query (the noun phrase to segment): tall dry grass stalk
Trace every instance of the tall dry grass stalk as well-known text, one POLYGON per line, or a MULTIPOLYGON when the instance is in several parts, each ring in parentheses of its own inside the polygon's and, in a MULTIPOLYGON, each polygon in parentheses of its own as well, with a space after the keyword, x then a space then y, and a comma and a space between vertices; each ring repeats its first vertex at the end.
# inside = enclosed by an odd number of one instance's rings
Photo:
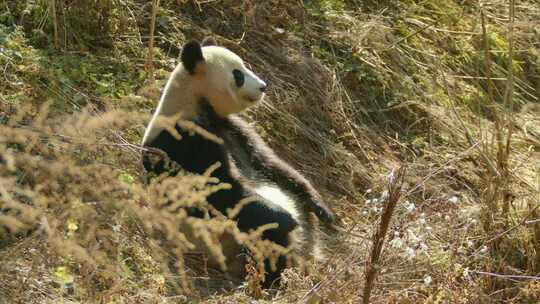
MULTIPOLYGON (((512 96, 508 95, 513 91, 512 50, 513 44, 511 30, 512 32, 513 12, 513 2, 511 2, 509 12, 510 12, 509 41, 509 61, 508 76, 506 82, 506 86, 505 99, 502 105, 496 102, 493 91, 491 53, 488 36, 489 32, 483 8, 480 8, 484 57, 484 69, 487 92, 487 97, 485 101, 490 117, 493 121, 494 125, 494 129, 492 133, 481 133, 480 141, 482 146, 482 152, 485 156, 486 166, 492 168, 484 177, 484 184, 486 188, 483 194, 484 211, 483 222, 485 232, 489 234, 498 233, 508 227, 509 221, 509 209, 511 194, 510 186, 512 177, 509 167, 509 159, 511 151, 512 123, 511 124, 513 114, 509 109, 509 105, 512 101, 512 96), (497 219, 498 215, 502 217, 504 224, 502 228, 497 219), (495 140, 489 139, 489 134, 493 134, 495 140)), ((497 251, 499 239, 492 241, 493 251, 497 251)))
POLYGON ((54 44, 56 49, 58 50, 60 46, 59 34, 58 29, 58 18, 57 13, 56 0, 50 0, 50 4, 52 19, 53 17, 54 40, 54 44))
POLYGON ((158 11, 160 2, 160 0, 153 0, 152 5, 151 19, 150 28, 150 36, 148 48, 148 52, 145 65, 148 73, 149 73, 151 81, 154 81, 155 76, 154 75, 154 51, 155 29, 155 25, 158 11))
MULTIPOLYGON (((524 212, 516 212, 516 199, 519 198, 520 178, 516 175, 513 161, 517 143, 514 139, 515 131, 515 121, 514 92, 515 85, 514 68, 514 42, 515 2, 511 0, 508 7, 507 39, 508 43, 508 58, 506 72, 505 89, 500 102, 496 101, 494 95, 494 86, 492 82, 492 65, 488 26, 483 9, 481 9, 481 19, 487 95, 485 102, 489 110, 490 117, 493 121, 494 128, 491 132, 481 133, 479 139, 482 145, 482 151, 485 167, 494 169, 486 170, 486 174, 481 177, 484 188, 481 197, 482 207, 481 220, 493 260, 486 261, 486 273, 493 274, 487 276, 486 281, 489 290, 495 291, 508 288, 512 281, 505 278, 512 276, 506 274, 511 268, 507 265, 515 265, 519 268, 534 270, 538 264, 538 240, 534 240, 539 234, 534 225, 526 225, 528 220, 537 216, 538 204, 538 197, 523 198, 530 203, 523 204, 524 212), (533 237, 530 241, 526 239, 509 235, 515 233, 518 229, 533 237), (530 250, 529 246, 536 249, 530 250)), ((538 276, 527 276, 537 280, 538 276)))
POLYGON ((403 166, 392 172, 388 178, 386 189, 388 193, 386 199, 383 203, 384 205, 382 215, 376 232, 372 240, 372 247, 368 263, 367 262, 365 273, 365 284, 363 292, 363 304, 369 304, 371 293, 379 270, 381 254, 388 229, 395 209, 402 195, 402 189, 404 184, 404 180, 406 172, 406 167, 403 166))

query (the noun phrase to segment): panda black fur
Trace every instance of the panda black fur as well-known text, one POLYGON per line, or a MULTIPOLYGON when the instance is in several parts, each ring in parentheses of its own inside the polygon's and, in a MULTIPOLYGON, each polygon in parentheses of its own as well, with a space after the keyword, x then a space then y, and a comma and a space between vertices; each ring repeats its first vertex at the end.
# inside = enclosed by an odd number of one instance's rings
MULTIPOLYGON (((208 203, 225 215, 243 199, 250 197, 254 200, 243 207, 234 219, 241 231, 248 232, 268 223, 277 223, 279 227, 264 231, 262 238, 287 248, 294 247, 304 255, 315 256, 316 244, 308 214, 313 211, 323 223, 333 223, 334 215, 322 201, 318 193, 304 177, 276 156, 249 125, 235 114, 256 103, 264 97, 265 83, 246 67, 238 56, 225 48, 214 46, 201 46, 193 40, 184 46, 181 57, 182 63, 177 66, 171 75, 164 90, 159 104, 145 133, 142 144, 147 148, 143 154, 143 163, 146 170, 157 175, 164 173, 174 175, 178 173, 174 166, 168 166, 171 162, 190 172, 201 174, 218 161, 221 165, 211 174, 221 182, 231 184, 230 190, 220 190, 207 197, 208 203), (176 125, 175 129, 181 136, 181 141, 155 123, 162 116, 173 116, 180 114, 183 119, 188 120, 223 139, 224 144, 213 141, 200 134, 187 131, 176 125), (157 157, 156 149, 164 152, 167 158, 157 157)), ((269 261, 265 261, 265 276, 264 287, 270 287, 279 277, 286 265, 286 257, 280 256, 275 269, 271 269, 269 261)), ((187 213, 197 217, 203 214, 191 211, 187 213)), ((225 252, 227 258, 233 258, 225 252)))

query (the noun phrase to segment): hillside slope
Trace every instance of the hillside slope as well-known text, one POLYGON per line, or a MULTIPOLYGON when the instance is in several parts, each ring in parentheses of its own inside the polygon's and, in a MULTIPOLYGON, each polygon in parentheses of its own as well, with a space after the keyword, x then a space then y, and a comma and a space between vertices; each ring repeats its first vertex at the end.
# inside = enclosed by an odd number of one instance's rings
MULTIPOLYGON (((50 302, 117 303, 164 302, 250 303, 254 297, 269 303, 360 303, 366 283, 365 270, 374 263, 378 272, 371 298, 371 303, 537 303, 540 299, 540 4, 532 0, 514 4, 503 1, 406 0, 394 1, 325 0, 303 1, 161 1, 155 10, 155 31, 151 32, 153 1, 6 1, 0 4, 0 238, 0 303, 46 303, 50 302), (286 273, 284 288, 269 293, 258 290, 254 273, 249 283, 238 288, 217 271, 205 268, 200 256, 183 255, 190 247, 176 226, 187 219, 157 207, 168 195, 199 204, 208 192, 206 176, 185 176, 146 186, 141 168, 138 144, 167 77, 177 63, 181 44, 210 35, 242 57, 270 86, 266 100, 244 114, 276 152, 310 179, 339 217, 339 232, 331 237, 324 261, 303 271, 294 268, 286 273), (382 258, 374 260, 370 254, 394 171, 406 167, 401 195, 385 239, 382 258), (151 39, 155 47, 149 52, 151 39)), ((197 232, 208 236, 210 247, 217 256, 221 250, 213 237, 229 228, 225 222, 197 225, 197 232)))

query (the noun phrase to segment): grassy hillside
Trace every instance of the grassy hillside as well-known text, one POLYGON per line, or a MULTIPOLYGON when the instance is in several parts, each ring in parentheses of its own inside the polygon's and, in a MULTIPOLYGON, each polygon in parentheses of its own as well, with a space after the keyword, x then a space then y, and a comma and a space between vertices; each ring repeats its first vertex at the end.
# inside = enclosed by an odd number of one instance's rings
POLYGON ((540 5, 538 1, 370 0, 257 1, 117 0, 89 1, 39 0, 2 0, 0 10, 0 303, 253 303, 360 303, 371 288, 370 303, 540 303, 540 5), (268 292, 257 288, 257 270, 252 268, 248 284, 237 286, 218 271, 206 268, 202 256, 187 253, 191 247, 178 227, 181 223, 205 238, 213 254, 222 255, 216 236, 235 227, 219 219, 198 223, 160 206, 170 197, 186 204, 200 204, 217 186, 206 176, 187 175, 146 184, 140 161, 140 139, 168 76, 176 64, 183 42, 213 35, 219 43, 240 55, 270 85, 264 102, 243 114, 278 154, 308 177, 339 216, 338 233, 331 235, 323 262, 286 272, 282 289, 268 292), (380 256, 371 249, 383 243, 380 256), (389 218, 388 232, 381 229, 389 218))

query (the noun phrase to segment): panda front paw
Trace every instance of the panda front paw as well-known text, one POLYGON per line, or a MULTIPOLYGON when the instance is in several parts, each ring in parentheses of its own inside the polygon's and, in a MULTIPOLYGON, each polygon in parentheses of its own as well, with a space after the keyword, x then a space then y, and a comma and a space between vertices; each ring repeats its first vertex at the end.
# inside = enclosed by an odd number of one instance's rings
POLYGON ((331 224, 335 223, 336 219, 335 213, 323 202, 319 199, 312 199, 312 203, 309 208, 311 212, 315 213, 315 214, 319 220, 325 224, 331 224))

